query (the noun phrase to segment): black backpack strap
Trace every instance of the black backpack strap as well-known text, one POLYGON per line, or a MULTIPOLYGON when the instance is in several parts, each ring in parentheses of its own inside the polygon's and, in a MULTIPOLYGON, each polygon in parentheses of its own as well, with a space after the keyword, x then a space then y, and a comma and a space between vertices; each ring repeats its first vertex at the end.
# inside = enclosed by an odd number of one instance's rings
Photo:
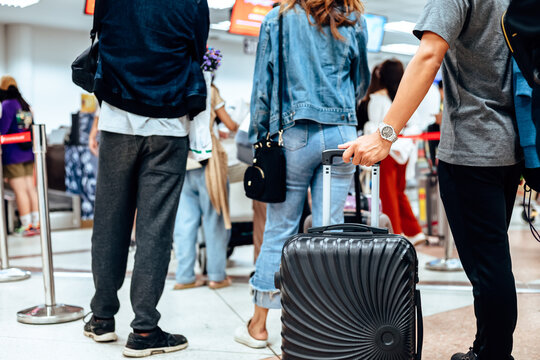
POLYGON ((92 40, 92 44, 93 44, 98 33, 100 32, 101 28, 101 21, 103 17, 103 6, 102 1, 104 0, 95 0, 94 12, 93 19, 93 25, 90 34, 92 40))

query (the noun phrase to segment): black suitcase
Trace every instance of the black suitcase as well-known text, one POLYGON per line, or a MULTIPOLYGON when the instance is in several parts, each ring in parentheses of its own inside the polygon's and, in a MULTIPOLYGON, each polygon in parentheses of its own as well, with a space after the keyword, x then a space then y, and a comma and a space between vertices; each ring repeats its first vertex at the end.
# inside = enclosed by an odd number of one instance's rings
MULTIPOLYGON (((284 360, 300 359, 311 360, 420 360, 423 336, 420 294, 416 289, 418 262, 414 246, 401 235, 389 235, 386 229, 356 224, 342 224, 310 229, 308 233, 295 235, 286 242, 283 249, 280 271, 276 275, 276 286, 281 292, 282 314, 282 355, 284 360)), ((333 157, 342 156, 343 151, 331 150, 323 153, 323 223, 327 225, 330 217, 330 170, 333 157)), ((373 169, 373 197, 378 199, 378 164, 373 169)), ((372 218, 379 222, 378 206, 372 206, 372 218)))

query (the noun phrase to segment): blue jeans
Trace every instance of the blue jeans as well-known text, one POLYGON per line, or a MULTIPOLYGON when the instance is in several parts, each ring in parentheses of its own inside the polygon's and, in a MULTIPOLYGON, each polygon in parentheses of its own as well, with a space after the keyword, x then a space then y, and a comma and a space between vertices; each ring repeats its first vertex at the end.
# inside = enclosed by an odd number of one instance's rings
MULTIPOLYGON (((297 121, 293 127, 285 130, 283 136, 286 161, 286 182, 287 190, 285 203, 268 204, 265 230, 260 254, 256 263, 256 271, 250 282, 252 288, 254 304, 264 308, 280 308, 280 299, 279 294, 274 285, 274 274, 279 271, 282 249, 286 240, 298 232, 299 224, 308 190, 311 186, 312 202, 313 226, 322 226, 322 151, 329 149, 335 149, 338 145, 356 138, 355 126, 345 125, 325 125, 310 121, 297 121)), ((352 163, 346 164, 340 159, 335 161, 332 168, 331 217, 331 223, 343 223, 343 209, 354 170, 352 163)))
POLYGON ((184 183, 181 194, 174 232, 174 242, 175 252, 178 263, 176 274, 176 282, 182 284, 192 283, 196 280, 194 269, 196 258, 196 247, 198 230, 202 222, 207 254, 207 273, 210 281, 223 281, 226 277, 226 253, 231 231, 225 229, 223 216, 217 214, 211 203, 206 186, 205 175, 206 166, 202 168, 191 170, 186 172, 184 183))

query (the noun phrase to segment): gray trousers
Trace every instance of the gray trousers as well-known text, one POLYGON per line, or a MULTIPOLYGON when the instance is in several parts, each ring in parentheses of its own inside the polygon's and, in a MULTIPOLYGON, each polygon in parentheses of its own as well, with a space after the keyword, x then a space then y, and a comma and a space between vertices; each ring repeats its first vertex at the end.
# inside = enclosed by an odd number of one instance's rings
POLYGON ((163 291, 170 258, 175 218, 184 177, 189 144, 187 137, 177 137, 155 136, 146 137, 102 132, 99 153, 99 163, 95 205, 95 212, 92 242, 92 267, 95 289, 95 294, 91 302, 91 308, 95 316, 102 318, 111 318, 118 312, 120 305, 117 294, 123 283, 125 277, 131 233, 135 212, 137 208, 137 221, 135 262, 132 277, 130 298, 135 317, 131 324, 132 328, 139 330, 153 330, 157 325, 161 315, 156 308, 163 291))

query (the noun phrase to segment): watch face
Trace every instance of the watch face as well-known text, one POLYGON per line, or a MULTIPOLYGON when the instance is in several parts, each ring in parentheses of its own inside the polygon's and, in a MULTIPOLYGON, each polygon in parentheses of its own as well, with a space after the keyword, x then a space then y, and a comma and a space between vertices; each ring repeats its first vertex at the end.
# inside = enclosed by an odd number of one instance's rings
POLYGON ((388 138, 392 137, 393 133, 392 127, 386 126, 384 127, 383 127, 381 131, 381 134, 384 138, 388 138))

